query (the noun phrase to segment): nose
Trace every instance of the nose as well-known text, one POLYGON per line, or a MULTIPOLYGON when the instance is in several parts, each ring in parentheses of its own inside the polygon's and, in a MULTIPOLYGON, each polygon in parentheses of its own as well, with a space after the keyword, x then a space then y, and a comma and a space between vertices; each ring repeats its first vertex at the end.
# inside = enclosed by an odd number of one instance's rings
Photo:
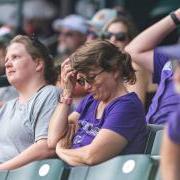
POLYGON ((12 62, 9 60, 5 62, 5 68, 11 67, 12 66, 12 62))
POLYGON ((110 38, 110 42, 112 43, 116 42, 116 38, 113 34, 110 38))

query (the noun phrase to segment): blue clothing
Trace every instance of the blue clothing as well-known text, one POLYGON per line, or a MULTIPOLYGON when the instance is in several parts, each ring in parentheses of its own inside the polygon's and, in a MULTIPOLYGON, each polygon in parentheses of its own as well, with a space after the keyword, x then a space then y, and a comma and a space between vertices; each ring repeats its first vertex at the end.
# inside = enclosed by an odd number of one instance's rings
POLYGON ((163 54, 158 48, 154 50, 154 67, 153 82, 158 84, 159 85, 156 93, 149 108, 149 110, 146 116, 146 119, 147 123, 156 124, 163 124, 167 122, 169 114, 174 111, 174 110, 180 102, 176 99, 178 99, 174 89, 172 77, 173 75, 172 63, 171 58, 167 55, 163 54))
POLYGON ((76 148, 84 146, 90 144, 96 136, 101 129, 108 129, 117 133, 126 138, 128 142, 128 144, 125 148, 121 154, 143 153, 145 145, 146 135, 147 134, 146 129, 146 125, 144 111, 143 106, 141 102, 135 93, 130 93, 123 96, 117 98, 111 101, 106 107, 103 114, 101 119, 96 119, 96 113, 98 105, 99 105, 100 101, 94 99, 92 95, 86 96, 81 102, 76 111, 81 114, 78 122, 80 127, 74 137, 73 142, 72 148, 76 148))

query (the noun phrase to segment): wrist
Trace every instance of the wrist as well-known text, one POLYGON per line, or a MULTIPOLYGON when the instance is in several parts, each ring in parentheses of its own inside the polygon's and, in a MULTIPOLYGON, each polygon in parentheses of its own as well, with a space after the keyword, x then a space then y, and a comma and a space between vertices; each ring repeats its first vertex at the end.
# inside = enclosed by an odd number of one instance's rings
POLYGON ((70 105, 71 105, 73 101, 73 98, 71 97, 63 96, 63 93, 61 96, 60 94, 59 103, 70 105))
POLYGON ((176 26, 180 25, 180 20, 175 12, 172 12, 171 11, 170 16, 172 20, 176 26))

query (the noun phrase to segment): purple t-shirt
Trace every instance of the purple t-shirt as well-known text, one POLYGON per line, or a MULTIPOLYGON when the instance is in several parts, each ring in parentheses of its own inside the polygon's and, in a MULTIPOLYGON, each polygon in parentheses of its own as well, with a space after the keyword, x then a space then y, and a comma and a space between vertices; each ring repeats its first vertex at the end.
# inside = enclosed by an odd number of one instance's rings
POLYGON ((108 129, 117 133, 124 137, 128 140, 128 144, 125 148, 121 154, 142 153, 144 149, 145 145, 146 135, 147 135, 145 118, 143 106, 141 102, 135 93, 129 93, 129 94, 119 97, 110 102, 105 109, 101 119, 96 119, 96 113, 98 105, 100 101, 94 99, 92 95, 87 95, 81 102, 77 109, 80 114, 80 117, 78 122, 80 127, 74 137, 73 142, 72 148, 76 148, 84 146, 90 144, 96 136, 101 129, 108 129))
POLYGON ((149 108, 149 110, 146 116, 146 121, 151 124, 163 124, 167 122, 169 114, 174 111, 174 110, 180 102, 178 102, 177 94, 175 92, 172 77, 173 76, 172 63, 171 59, 167 55, 163 54, 158 48, 154 50, 154 67, 153 82, 158 84, 159 85, 156 93, 149 108))
POLYGON ((174 142, 178 144, 180 144, 180 106, 176 108, 176 112, 173 112, 170 116, 170 121, 168 121, 168 132, 170 139, 174 142))

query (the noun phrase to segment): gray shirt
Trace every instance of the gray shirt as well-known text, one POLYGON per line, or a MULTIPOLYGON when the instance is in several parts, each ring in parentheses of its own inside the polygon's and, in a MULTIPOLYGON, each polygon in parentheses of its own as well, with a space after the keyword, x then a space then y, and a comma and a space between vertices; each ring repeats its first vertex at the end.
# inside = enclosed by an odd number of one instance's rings
POLYGON ((49 121, 52 114, 58 102, 59 94, 60 94, 60 90, 54 86, 49 85, 44 87, 37 92, 31 97, 27 103, 23 104, 20 103, 17 98, 8 102, 0 108, 0 163, 4 162, 15 157, 16 156, 31 145, 40 139, 47 138, 49 121))

